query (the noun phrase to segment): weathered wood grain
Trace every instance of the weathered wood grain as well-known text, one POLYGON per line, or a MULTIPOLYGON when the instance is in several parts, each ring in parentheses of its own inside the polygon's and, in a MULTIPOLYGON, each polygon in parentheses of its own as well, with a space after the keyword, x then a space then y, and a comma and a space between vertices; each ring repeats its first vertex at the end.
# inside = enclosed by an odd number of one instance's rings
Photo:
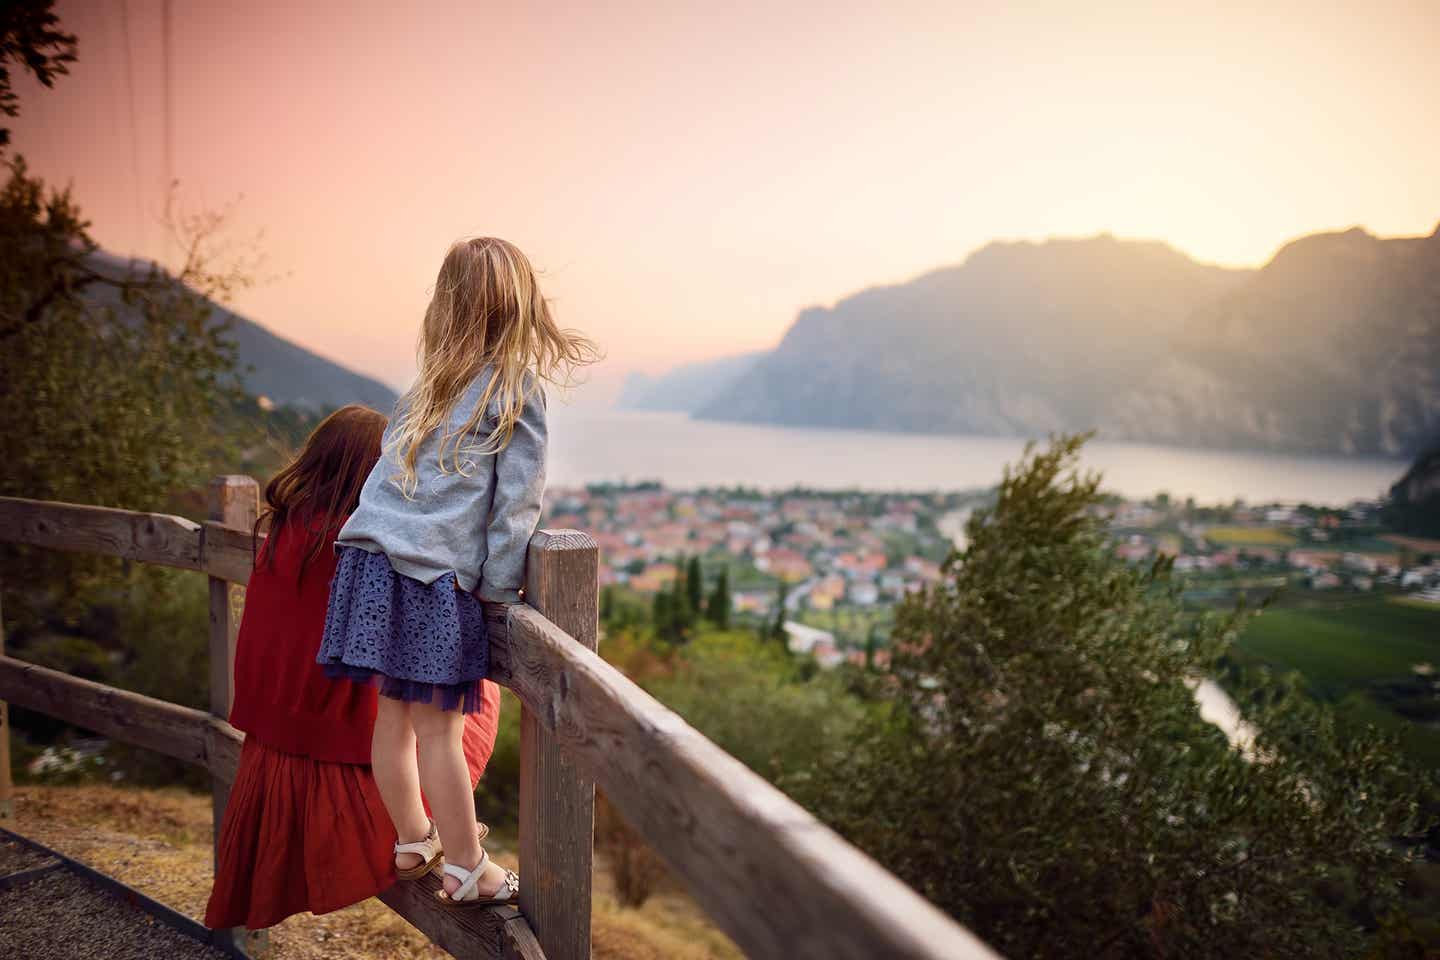
POLYGON ((254 551, 266 538, 262 535, 257 543, 252 540, 252 528, 242 528, 211 520, 203 525, 201 569, 210 576, 241 585, 248 583, 253 567, 254 551))
POLYGON ((502 960, 545 960, 545 954, 527 921, 523 916, 518 916, 506 923, 502 936, 502 960))
POLYGON ((514 906, 459 910, 442 905, 435 896, 441 888, 438 876, 432 874, 417 881, 400 882, 378 895, 379 899, 443 949, 461 960, 491 960, 514 957, 518 960, 547 960, 536 944, 525 919, 514 906))
MULTIPOLYGON (((10 745, 11 734, 8 711, 8 705, 4 700, 0 700, 0 820, 9 819, 13 813, 13 787, 10 745)), ((5 633, 3 617, 3 605, 0 605, 0 657, 5 657, 5 633)), ((1 596, 4 589, 0 589, 1 596)))
POLYGON ((537 611, 522 605, 511 614, 508 684, 572 759, 592 775, 611 801, 684 882, 708 913, 752 958, 965 960, 996 957, 989 948, 740 762, 728 755, 537 611))
MULTIPOLYGON (((198 571, 239 584, 248 582, 252 566, 252 531, 233 522, 212 520, 202 525, 177 516, 86 505, 0 497, 0 540, 72 552, 84 552, 198 571)), ((241 482, 250 478, 230 478, 241 482)))
POLYGON ((40 712, 113 739, 205 767, 213 776, 228 782, 233 781, 243 734, 207 713, 76 677, 7 656, 0 656, 0 698, 22 707, 40 712))
MULTIPOLYGON (((533 709, 526 707, 521 716, 520 833, 520 906, 548 960, 589 960, 594 803, 594 782, 561 750, 533 709)), ((598 634, 598 551, 593 538, 572 530, 543 530, 535 534, 529 546, 525 594, 529 603, 565 632, 570 643, 594 651, 598 634)))
MULTIPOLYGON (((211 714, 227 719, 233 698, 233 666, 236 640, 243 610, 244 587, 230 578, 210 575, 210 696, 211 714)), ((208 504, 211 523, 205 529, 208 538, 214 530, 217 541, 225 529, 246 530, 253 528, 259 507, 259 485, 250 476, 219 476, 209 484, 208 504)))
POLYGON ((198 524, 180 517, 92 506, 0 497, 0 540, 66 551, 93 553, 193 570, 201 570, 201 532, 198 524))
MULTIPOLYGON (((211 715, 222 723, 228 719, 234 693, 233 670, 237 638, 243 611, 245 586, 214 574, 209 576, 209 694, 211 715)), ((224 527, 246 531, 253 529, 259 510, 259 491, 257 482, 249 476, 229 475, 215 478, 208 487, 208 520, 202 540, 202 556, 204 539, 214 537, 216 548, 224 527)), ((217 940, 241 955, 260 955, 267 949, 268 941, 265 935, 250 936, 241 928, 216 932, 217 940)), ((212 781, 212 803, 215 861, 218 872, 221 829, 232 780, 215 777, 212 781)), ((213 558, 218 549, 210 551, 213 558)))

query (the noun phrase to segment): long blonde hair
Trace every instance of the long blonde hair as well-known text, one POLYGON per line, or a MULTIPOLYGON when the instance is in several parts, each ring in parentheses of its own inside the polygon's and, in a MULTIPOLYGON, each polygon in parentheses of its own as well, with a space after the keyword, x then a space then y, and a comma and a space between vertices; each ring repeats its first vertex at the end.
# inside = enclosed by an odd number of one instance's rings
POLYGON ((399 419, 386 449, 402 467, 397 481, 407 496, 412 496, 418 485, 416 462, 421 443, 433 432, 442 428, 466 389, 487 363, 494 368, 478 403, 462 426, 440 436, 438 468, 448 473, 447 456, 456 472, 464 472, 459 454, 494 454, 505 449, 524 406, 540 392, 542 381, 567 386, 575 369, 599 358, 595 344, 577 332, 559 329, 541 292, 534 268, 524 253, 508 241, 483 236, 453 243, 441 266, 419 336, 418 349, 419 376, 399 405, 399 419), (492 401, 498 400, 498 417, 477 446, 470 438, 478 438, 492 401))

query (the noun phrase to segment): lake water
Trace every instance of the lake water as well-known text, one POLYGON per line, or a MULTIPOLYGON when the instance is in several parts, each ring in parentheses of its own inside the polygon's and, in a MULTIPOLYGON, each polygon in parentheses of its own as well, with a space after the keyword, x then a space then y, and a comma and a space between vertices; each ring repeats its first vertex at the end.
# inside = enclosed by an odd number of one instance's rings
MULTIPOLYGON (((762 426, 694 421, 684 415, 551 405, 551 486, 577 486, 593 482, 658 480, 672 488, 727 485, 780 489, 796 486, 882 490, 960 490, 992 486, 999 481, 1003 465, 1017 461, 1025 446, 1022 440, 974 436, 903 434, 762 426)), ((1103 472, 1105 488, 1135 499, 1166 491, 1176 498, 1195 497, 1199 503, 1283 501, 1338 505, 1379 496, 1406 471, 1407 463, 1398 460, 1300 456, 1181 448, 1093 441, 1084 449, 1083 466, 1103 472)))

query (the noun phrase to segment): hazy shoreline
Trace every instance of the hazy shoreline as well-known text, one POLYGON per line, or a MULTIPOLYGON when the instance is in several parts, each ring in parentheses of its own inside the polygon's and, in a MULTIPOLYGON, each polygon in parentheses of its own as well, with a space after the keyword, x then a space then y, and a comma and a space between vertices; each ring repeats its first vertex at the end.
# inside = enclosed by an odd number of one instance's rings
MULTIPOLYGON (((994 486, 1003 468, 1021 457, 1026 441, 1015 438, 784 427, 691 420, 687 415, 554 404, 551 408, 552 450, 549 483, 560 488, 598 482, 655 481, 677 488, 742 485, 771 491, 802 487, 883 491, 958 491, 994 486)), ((1181 499, 1192 496, 1201 504, 1228 503, 1237 498, 1253 503, 1280 502, 1338 505, 1382 495, 1409 466, 1402 460, 1266 453, 1113 442, 1094 439, 1085 447, 1084 467, 1102 472, 1105 488, 1130 498, 1150 497, 1161 490, 1181 499)))

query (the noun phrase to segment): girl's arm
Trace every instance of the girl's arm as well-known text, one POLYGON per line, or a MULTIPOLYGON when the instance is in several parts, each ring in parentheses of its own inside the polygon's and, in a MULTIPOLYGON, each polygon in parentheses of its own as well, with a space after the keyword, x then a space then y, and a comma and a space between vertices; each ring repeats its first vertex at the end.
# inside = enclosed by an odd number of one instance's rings
POLYGON ((544 392, 539 390, 524 406, 507 446, 496 454, 493 497, 487 529, 488 556, 483 566, 478 595, 482 601, 517 602, 523 581, 528 544, 538 523, 545 482, 547 431, 544 392))

